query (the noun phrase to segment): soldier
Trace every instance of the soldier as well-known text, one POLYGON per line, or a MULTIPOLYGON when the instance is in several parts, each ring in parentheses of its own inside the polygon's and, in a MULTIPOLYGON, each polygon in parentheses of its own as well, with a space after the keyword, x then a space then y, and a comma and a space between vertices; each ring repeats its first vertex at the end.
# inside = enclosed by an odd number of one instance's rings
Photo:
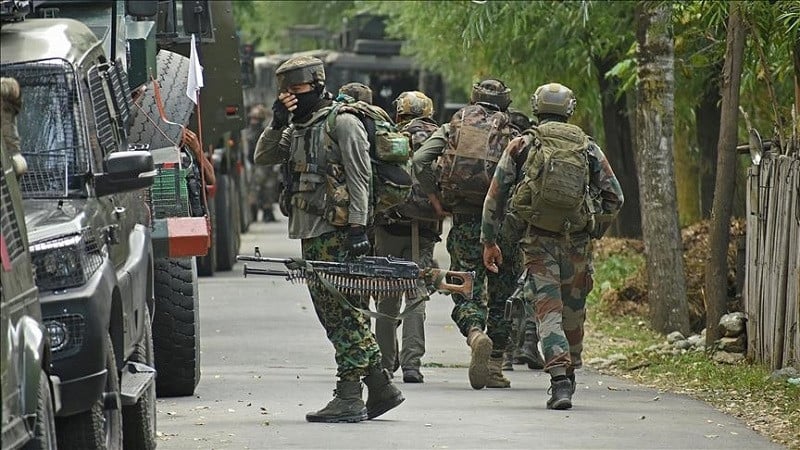
MULTIPOLYGON (((441 223, 412 173, 413 186, 411 199, 392 217, 376 217, 375 230, 375 254, 381 256, 392 256, 416 262, 421 267, 433 267, 433 251, 436 242, 440 241, 441 223)), ((425 298, 420 298, 414 303, 406 302, 407 314, 402 321, 402 349, 399 353, 399 364, 402 368, 403 381, 407 383, 422 383, 424 378, 420 370, 421 359, 425 352, 425 298)), ((402 92, 395 101, 398 129, 409 137, 413 153, 439 128, 433 118, 433 101, 420 91, 402 92)), ((397 369, 398 361, 397 321, 378 319, 375 326, 377 340, 383 355, 383 367, 393 372, 397 369)), ((400 313, 401 298, 384 298, 378 305, 379 312, 395 317, 400 313)), ((422 285, 421 292, 426 289, 422 285)))
MULTIPOLYGON (((279 165, 273 165, 269 166, 255 166, 253 173, 253 183, 254 189, 250 189, 250 204, 254 213, 253 220, 257 219, 257 211, 262 210, 262 221, 267 222, 275 222, 274 205, 278 199, 278 185, 279 165)), ((265 128, 267 117, 267 108, 262 104, 256 104, 250 108, 248 115, 249 122, 247 127, 244 131, 244 141, 247 145, 247 153, 249 162, 254 164, 254 154, 257 142, 265 128)))
MULTIPOLYGON (((280 92, 273 106, 273 121, 258 140, 255 156, 255 164, 287 163, 291 179, 289 198, 289 238, 301 239, 303 258, 310 260, 341 261, 368 253, 371 249, 365 232, 368 221, 371 172, 367 132, 358 117, 348 113, 337 114, 330 129, 327 119, 332 111, 332 97, 325 90, 325 74, 322 60, 308 56, 299 56, 290 59, 276 69, 276 76, 280 92), (327 192, 335 192, 338 200, 347 199, 345 203, 335 200, 327 192)), ((366 308, 368 299, 355 295, 344 296, 316 284, 309 284, 309 291, 318 317, 335 349, 338 381, 331 401, 322 409, 306 414, 306 420, 312 422, 356 422, 377 417, 402 403, 404 398, 381 365, 381 354, 370 328, 369 319, 353 307, 366 308), (362 399, 362 378, 368 389, 366 406, 362 399)))
POLYGON ((582 366, 581 358, 586 297, 592 288, 591 239, 601 237, 623 204, 623 195, 619 183, 599 146, 578 127, 567 123, 575 108, 576 100, 571 90, 557 83, 551 83, 537 88, 531 99, 533 113, 538 117, 539 124, 509 143, 499 162, 484 204, 481 238, 484 247, 483 258, 487 270, 497 272, 504 262, 502 249, 498 246, 499 223, 506 200, 513 191, 508 212, 528 225, 521 242, 527 274, 524 287, 524 298, 533 303, 537 326, 543 346, 546 370, 551 376, 550 398, 546 404, 549 409, 568 409, 572 407, 572 395, 575 390, 575 369, 582 366))
POLYGON ((373 98, 372 90, 367 86, 361 83, 355 82, 351 82, 342 86, 339 91, 339 95, 345 95, 356 101, 362 101, 369 104, 372 104, 373 98))
MULTIPOLYGON (((475 271, 476 275, 472 300, 453 293, 454 308, 451 315, 471 349, 471 360, 468 373, 471 386, 476 389, 487 387, 505 388, 510 386, 510 381, 502 375, 502 359, 510 331, 510 322, 504 318, 505 298, 488 295, 484 286, 486 271, 482 263, 480 247, 475 245, 480 237, 482 205, 495 165, 507 143, 514 135, 506 111, 510 103, 510 90, 500 80, 488 79, 474 85, 470 104, 455 113, 451 122, 440 127, 413 156, 413 168, 423 192, 440 218, 446 214, 445 205, 453 215, 453 225, 446 242, 451 259, 451 270, 475 271), (434 170, 433 163, 439 158, 438 170, 434 170)), ((490 293, 498 279, 493 275, 490 281, 490 293)))
MULTIPOLYGON (((517 247, 524 231, 524 224, 509 211, 507 204, 503 216, 505 220, 501 221, 498 240, 501 250, 506 257, 503 262, 503 269, 495 276, 488 276, 490 284, 488 291, 498 297, 497 301, 503 301, 513 294, 520 276, 524 270, 520 253, 517 247)), ((511 320, 511 335, 503 356, 503 370, 514 370, 512 363, 521 364, 527 364, 530 369, 541 369, 545 366, 538 348, 539 339, 536 333, 536 320, 523 314, 511 320)), ((531 119, 520 111, 509 109, 508 117, 511 126, 520 134, 531 127, 531 119)), ((518 159, 520 163, 516 166, 521 168, 527 153, 523 153, 518 159)))

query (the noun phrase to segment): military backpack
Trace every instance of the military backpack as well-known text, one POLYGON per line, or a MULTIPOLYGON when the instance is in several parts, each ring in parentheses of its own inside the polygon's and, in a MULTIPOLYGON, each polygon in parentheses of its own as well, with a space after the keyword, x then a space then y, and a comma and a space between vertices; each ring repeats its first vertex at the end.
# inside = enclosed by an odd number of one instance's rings
POLYGON ((394 123, 384 110, 376 106, 361 101, 335 104, 327 120, 327 132, 331 134, 335 125, 336 114, 347 113, 353 114, 361 120, 366 130, 370 146, 369 151, 372 167, 373 176, 372 183, 372 204, 376 215, 391 215, 395 209, 406 202, 410 195, 412 187, 410 160, 411 153, 408 138, 398 131, 394 123))
POLYGON ((476 103, 465 107, 455 113, 450 123, 449 138, 445 146, 444 151, 438 162, 437 173, 443 206, 450 211, 468 209, 479 211, 482 206, 497 164, 508 142, 512 138, 508 115, 504 112, 494 111, 476 103))
POLYGON ((524 133, 525 139, 533 145, 523 166, 523 178, 516 187, 511 200, 511 207, 519 217, 535 227, 551 232, 567 235, 572 232, 580 232, 591 228, 593 224, 589 194, 590 172, 588 158, 589 137, 576 125, 552 121, 532 128, 524 133))

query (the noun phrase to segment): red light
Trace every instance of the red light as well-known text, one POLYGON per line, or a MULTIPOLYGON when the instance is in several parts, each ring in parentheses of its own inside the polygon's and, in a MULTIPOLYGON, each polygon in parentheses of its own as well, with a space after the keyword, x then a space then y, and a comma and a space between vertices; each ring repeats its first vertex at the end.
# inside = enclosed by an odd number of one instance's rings
POLYGON ((225 108, 225 112, 226 116, 233 116, 238 114, 238 106, 226 106, 225 108))

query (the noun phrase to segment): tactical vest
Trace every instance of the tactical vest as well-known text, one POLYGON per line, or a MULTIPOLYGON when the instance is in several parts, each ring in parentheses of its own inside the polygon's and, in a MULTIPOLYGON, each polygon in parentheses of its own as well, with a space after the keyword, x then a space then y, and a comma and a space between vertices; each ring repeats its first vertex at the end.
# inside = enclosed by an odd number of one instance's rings
POLYGON ((465 107, 455 113, 450 123, 449 138, 445 146, 444 151, 438 162, 438 180, 441 192, 441 200, 446 209, 455 212, 480 213, 487 192, 497 164, 506 146, 516 133, 509 125, 509 119, 506 113, 492 110, 476 103, 465 107))
POLYGON ((348 224, 350 197, 346 182, 345 173, 340 156, 333 153, 333 143, 326 131, 326 119, 332 107, 325 107, 316 112, 309 121, 310 125, 302 127, 291 126, 289 165, 292 177, 291 186, 291 205, 310 214, 322 217, 333 226, 344 226, 348 224))

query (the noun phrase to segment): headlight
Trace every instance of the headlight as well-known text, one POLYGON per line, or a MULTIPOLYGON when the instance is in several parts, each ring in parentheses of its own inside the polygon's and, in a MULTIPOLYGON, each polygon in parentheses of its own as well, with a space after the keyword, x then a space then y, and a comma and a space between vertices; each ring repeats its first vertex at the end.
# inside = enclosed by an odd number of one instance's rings
POLYGON ((56 358, 61 358, 75 353, 80 350, 84 341, 86 333, 86 323, 82 314, 66 314, 65 315, 44 317, 43 322, 48 335, 51 350, 56 358))
POLYGON ((40 290, 58 290, 84 285, 101 264, 103 258, 91 239, 88 246, 86 237, 90 234, 84 232, 80 234, 67 236, 36 243, 31 246, 32 261, 36 269, 36 284, 40 290))
POLYGON ((66 345, 69 338, 69 334, 66 326, 63 322, 53 321, 47 321, 46 326, 52 352, 53 351, 61 351, 66 345))

